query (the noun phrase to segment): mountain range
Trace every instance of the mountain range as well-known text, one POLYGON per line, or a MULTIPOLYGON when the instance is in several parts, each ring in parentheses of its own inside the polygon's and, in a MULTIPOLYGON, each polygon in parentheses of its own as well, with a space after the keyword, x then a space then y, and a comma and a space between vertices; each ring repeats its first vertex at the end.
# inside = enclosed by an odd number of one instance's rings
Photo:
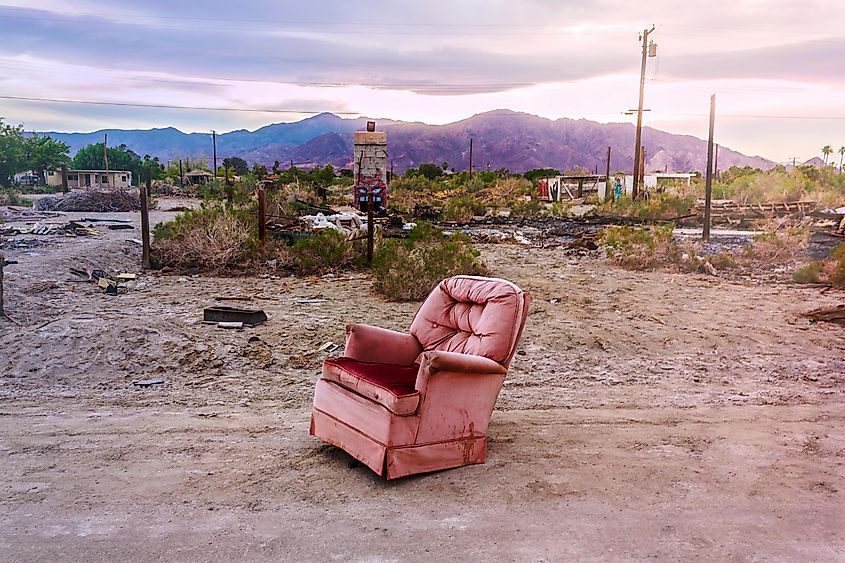
MULTIPOLYGON (((440 125, 379 119, 377 129, 387 131, 389 159, 397 173, 426 162, 447 164, 457 170, 468 169, 470 138, 473 142, 473 166, 475 170, 506 168, 514 172, 547 167, 563 170, 578 166, 602 172, 611 146, 611 172, 632 170, 635 127, 627 123, 600 123, 583 119, 576 120, 565 118, 554 120, 508 110, 494 110, 452 123, 440 125)), ((330 113, 323 113, 297 122, 272 124, 253 131, 239 130, 217 135, 218 162, 227 157, 239 156, 251 164, 257 162, 270 166, 277 160, 285 169, 291 162, 300 167, 331 165, 352 168, 352 132, 366 128, 367 118, 345 119, 330 113)), ((149 154, 165 161, 187 156, 212 158, 211 134, 205 133, 186 133, 170 128, 139 130, 108 129, 87 133, 44 132, 68 144, 72 154, 88 144, 101 142, 107 133, 110 147, 123 144, 140 155, 149 154)), ((702 172, 706 167, 707 141, 692 136, 675 134, 644 126, 643 137, 648 171, 702 172)), ((759 156, 748 156, 721 146, 718 155, 718 167, 723 170, 734 165, 770 169, 776 163, 759 156)))

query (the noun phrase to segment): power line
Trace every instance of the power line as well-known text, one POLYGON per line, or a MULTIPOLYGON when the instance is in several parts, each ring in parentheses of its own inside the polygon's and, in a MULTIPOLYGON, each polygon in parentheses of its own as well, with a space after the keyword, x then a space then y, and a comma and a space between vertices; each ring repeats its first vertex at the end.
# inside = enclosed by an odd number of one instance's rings
MULTIPOLYGON (((206 85, 229 86, 220 82, 242 82, 297 86, 328 87, 343 87, 362 86, 370 88, 436 90, 466 90, 509 89, 533 86, 537 82, 507 83, 438 83, 410 81, 406 82, 369 82, 365 84, 358 82, 327 82, 292 80, 276 80, 264 78, 251 78, 216 76, 199 76, 193 80, 160 78, 156 77, 120 76, 120 80, 166 83, 188 85, 206 85)), ((0 58, 0 68, 32 73, 47 74, 53 74, 61 65, 35 67, 31 64, 0 58)), ((104 71, 116 73, 125 73, 130 72, 125 70, 105 67, 101 68, 82 66, 86 68, 92 68, 99 72, 104 71)))
MULTIPOLYGON (((488 31, 456 31, 429 31, 416 31, 400 30, 405 26, 414 24, 394 23, 282 21, 277 24, 283 24, 305 26, 320 26, 319 29, 312 28, 306 29, 284 28, 272 31, 308 33, 320 35, 354 34, 404 36, 465 36, 469 35, 488 36, 516 36, 563 35, 572 32, 564 26, 544 26, 549 29, 560 28, 556 31, 538 31, 537 26, 515 26, 526 31, 505 31, 492 33, 488 31), (361 30, 351 29, 322 29, 324 25, 345 26, 360 26, 361 30), (397 30, 374 30, 372 26, 389 26, 397 30)), ((157 29, 197 29, 197 26, 188 24, 180 25, 181 20, 213 21, 228 24, 224 26, 202 26, 204 30, 232 31, 234 29, 240 30, 259 31, 254 28, 233 27, 231 22, 265 26, 275 23, 271 21, 228 19, 194 18, 179 18, 175 21, 155 16, 146 16, 147 20, 151 18, 164 21, 154 24, 157 29)), ((108 13, 99 18, 86 16, 47 17, 41 16, 20 16, 0 14, 0 19, 6 19, 52 23, 75 24, 79 23, 100 24, 108 20, 108 13)), ((125 15, 121 16, 111 15, 121 19, 120 23, 124 25, 151 27, 140 22, 126 21, 130 19, 142 19, 144 16, 125 15)), ((432 27, 443 27, 439 24, 416 24, 432 27)), ((469 28, 480 27, 467 24, 456 24, 469 28)), ((503 26, 490 26, 489 29, 507 28, 503 26)))
MULTIPOLYGON (((296 114, 309 114, 332 113, 336 115, 358 116, 363 114, 359 112, 329 110, 331 109, 315 110, 272 109, 233 107, 218 107, 120 102, 60 99, 23 96, 16 96, 0 95, 0 99, 49 103, 77 104, 128 107, 206 111, 296 114)), ((799 115, 747 114, 736 113, 732 114, 720 114, 720 118, 755 119, 823 120, 845 120, 845 116, 827 115, 799 115)), ((707 113, 661 113, 652 114, 652 119, 656 119, 668 117, 706 117, 707 113)), ((618 116, 620 112, 583 112, 584 115, 597 116, 618 116)), ((502 113, 485 112, 489 115, 511 115, 510 110, 502 113)))
POLYGON ((437 22, 388 22, 364 21, 289 20, 230 18, 220 18, 196 16, 170 15, 163 16, 122 13, 107 13, 103 12, 74 15, 75 14, 56 14, 48 11, 38 10, 49 15, 45 16, 27 16, 7 14, 0 14, 0 18, 66 22, 71 21, 79 21, 83 18, 90 17, 99 22, 103 19, 110 18, 159 20, 169 22, 174 20, 203 21, 226 23, 235 22, 239 23, 273 25, 286 24, 295 25, 336 26, 350 27, 358 26, 370 29, 374 27, 400 27, 471 28, 501 28, 505 29, 518 28, 533 31, 539 28, 556 28, 566 32, 573 26, 565 24, 551 24, 535 23, 517 24, 437 22))
POLYGON ((0 95, 0 99, 54 103, 78 104, 110 106, 129 107, 137 107, 161 109, 176 109, 210 111, 248 112, 261 113, 304 114, 309 114, 332 113, 336 115, 352 115, 354 116, 361 115, 357 112, 349 112, 330 110, 294 110, 247 108, 193 106, 181 105, 155 104, 120 102, 94 101, 88 100, 76 100, 0 95))

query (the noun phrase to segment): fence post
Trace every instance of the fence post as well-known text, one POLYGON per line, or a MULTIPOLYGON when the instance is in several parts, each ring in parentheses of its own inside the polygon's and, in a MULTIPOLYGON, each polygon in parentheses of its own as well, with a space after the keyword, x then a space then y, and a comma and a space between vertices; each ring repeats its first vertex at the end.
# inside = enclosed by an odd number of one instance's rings
POLYGON ((263 252, 266 242, 266 199, 264 186, 258 188, 258 217, 259 223, 258 228, 259 238, 261 249, 263 252))
POLYGON ((142 270, 149 270, 151 266, 150 261, 150 237, 149 226, 148 203, 148 197, 151 190, 151 170, 147 167, 146 186, 139 186, 139 190, 141 209, 142 251, 142 270))

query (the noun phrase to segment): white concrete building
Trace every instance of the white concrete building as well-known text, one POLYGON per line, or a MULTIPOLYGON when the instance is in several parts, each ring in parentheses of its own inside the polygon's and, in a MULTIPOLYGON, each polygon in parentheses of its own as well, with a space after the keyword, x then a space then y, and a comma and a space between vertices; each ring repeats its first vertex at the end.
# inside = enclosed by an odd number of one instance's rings
MULTIPOLYGON (((117 188, 129 188, 132 184, 132 175, 131 171, 114 170, 107 171, 103 170, 68 170, 68 185, 69 189, 80 188, 102 188, 106 187, 117 188)), ((51 186, 62 186, 62 174, 61 170, 47 172, 47 184, 51 186)))

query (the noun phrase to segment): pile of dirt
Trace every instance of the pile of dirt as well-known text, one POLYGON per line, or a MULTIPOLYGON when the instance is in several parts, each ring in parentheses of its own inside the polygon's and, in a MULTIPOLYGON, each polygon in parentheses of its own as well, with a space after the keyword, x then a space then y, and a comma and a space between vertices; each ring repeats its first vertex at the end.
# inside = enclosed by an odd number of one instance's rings
POLYGON ((62 195, 43 197, 34 204, 34 209, 42 211, 87 212, 117 212, 136 211, 140 210, 140 202, 139 197, 121 189, 112 190, 95 190, 75 191, 62 195))

